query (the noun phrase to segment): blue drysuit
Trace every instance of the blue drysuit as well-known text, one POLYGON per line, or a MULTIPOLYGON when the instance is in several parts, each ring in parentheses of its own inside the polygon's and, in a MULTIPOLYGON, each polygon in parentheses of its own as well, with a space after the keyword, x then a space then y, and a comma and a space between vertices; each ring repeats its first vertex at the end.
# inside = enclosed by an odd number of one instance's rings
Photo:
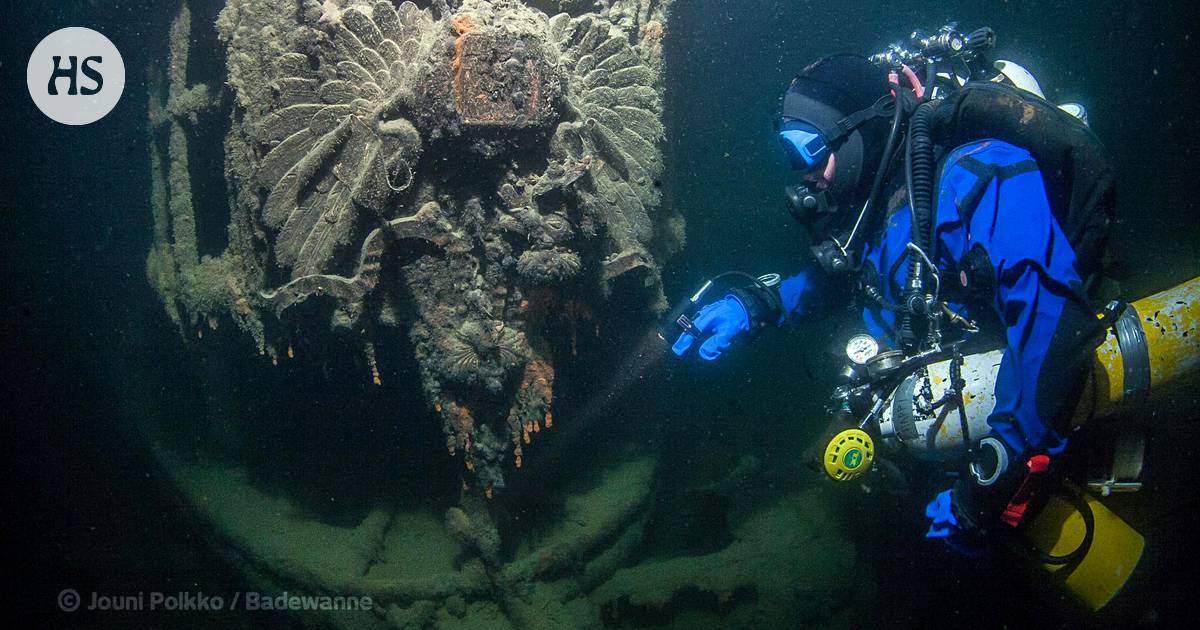
MULTIPOLYGON (((1089 322, 1095 324, 1078 295, 1081 284, 1072 247, 1052 213, 1037 165, 1027 151, 997 140, 983 140, 961 146, 948 154, 942 162, 935 206, 937 243, 935 256, 944 290, 958 284, 964 258, 975 248, 982 248, 990 267, 994 313, 983 312, 971 302, 949 305, 961 314, 978 321, 998 316, 1006 334, 1006 346, 995 390, 996 405, 988 424, 1020 456, 1039 450, 1054 455, 1066 447, 1065 431, 1054 427, 1067 408, 1067 395, 1082 379, 1080 349, 1085 346, 1089 322)), ((880 291, 887 301, 900 304, 907 266, 911 214, 907 207, 891 212, 881 237, 867 244, 861 262, 878 270, 880 291)), ((819 270, 811 269, 783 281, 779 287, 787 319, 792 320, 814 311, 821 303, 822 283, 819 270)), ((877 339, 890 339, 895 321, 894 312, 868 306, 862 315, 867 328, 877 339)))

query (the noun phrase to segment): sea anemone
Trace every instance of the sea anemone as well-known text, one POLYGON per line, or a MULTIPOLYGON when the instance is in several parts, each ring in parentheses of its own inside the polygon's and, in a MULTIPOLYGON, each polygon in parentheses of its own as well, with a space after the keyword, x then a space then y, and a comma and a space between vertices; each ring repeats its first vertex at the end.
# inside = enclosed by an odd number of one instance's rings
POLYGON ((532 250, 522 253, 517 262, 517 270, 523 277, 532 282, 542 284, 551 284, 560 283, 577 275, 582 267, 580 257, 574 252, 561 248, 543 250, 532 250))
POLYGON ((527 345, 523 334, 499 321, 493 320, 479 321, 471 320, 464 323, 444 336, 441 344, 447 376, 456 381, 469 384, 483 384, 491 391, 498 391, 504 378, 511 370, 523 366, 528 356, 527 345))

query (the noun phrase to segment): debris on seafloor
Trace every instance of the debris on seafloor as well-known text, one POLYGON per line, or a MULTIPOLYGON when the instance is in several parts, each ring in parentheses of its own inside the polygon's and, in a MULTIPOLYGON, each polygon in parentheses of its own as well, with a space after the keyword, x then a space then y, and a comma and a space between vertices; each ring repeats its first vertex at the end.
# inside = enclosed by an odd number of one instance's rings
POLYGON ((290 330, 325 327, 345 336, 361 347, 364 380, 381 385, 381 366, 402 359, 372 331, 395 326, 408 333, 429 407, 441 417, 449 453, 460 458, 476 489, 491 495, 526 457, 522 447, 551 422, 556 362, 577 354, 576 323, 572 318, 569 340, 545 338, 547 313, 584 314, 599 331, 604 304, 619 299, 624 312, 652 314, 663 307, 659 259, 681 246, 681 218, 661 205, 662 148, 661 55, 669 0, 606 0, 571 2, 480 0, 433 4, 379 0, 293 0, 295 11, 268 0, 228 0, 215 25, 226 50, 225 76, 206 84, 188 85, 193 22, 185 1, 169 34, 171 59, 164 73, 150 72, 151 166, 155 236, 146 271, 174 323, 189 336, 202 337, 199 324, 228 316, 273 363, 302 351, 290 330), (187 143, 209 126, 195 126, 196 116, 220 103, 233 104, 224 146, 230 216, 224 253, 200 256, 187 143))
POLYGON ((155 446, 154 453, 192 509, 213 526, 209 537, 248 578, 252 587, 265 592, 315 596, 335 595, 344 599, 370 597, 370 606, 308 616, 315 623, 361 628, 487 627, 496 628, 595 627, 599 618, 587 595, 628 562, 642 536, 648 510, 652 504, 651 484, 656 462, 645 456, 616 464, 565 496, 563 518, 535 539, 527 539, 510 559, 499 554, 499 537, 479 496, 447 511, 443 520, 426 511, 398 511, 382 506, 369 511, 353 526, 336 526, 321 521, 289 500, 258 490, 242 469, 179 457, 167 449, 155 446))
POLYGON ((775 505, 755 512, 735 529, 732 543, 713 553, 654 560, 621 569, 588 595, 607 625, 626 627, 657 625, 693 627, 801 627, 855 628, 872 625, 854 602, 870 599, 873 583, 869 570, 860 562, 853 543, 843 537, 830 510, 817 488, 784 498, 775 505))
POLYGON ((843 536, 825 495, 817 488, 790 495, 742 516, 728 545, 712 553, 637 561, 654 501, 651 490, 656 464, 651 457, 634 457, 605 467, 601 473, 563 494, 562 516, 540 531, 526 531, 513 551, 504 554, 482 499, 476 497, 438 517, 430 511, 399 511, 383 506, 370 510, 355 524, 340 527, 320 521, 293 502, 256 488, 245 470, 181 457, 157 446, 153 451, 189 505, 213 526, 210 536, 255 587, 266 592, 372 598, 370 608, 362 611, 338 611, 323 619, 340 627, 419 628, 427 627, 574 628, 662 626, 669 627, 791 627, 798 619, 813 627, 859 627, 869 622, 853 603, 872 596, 873 580, 851 541, 843 536))

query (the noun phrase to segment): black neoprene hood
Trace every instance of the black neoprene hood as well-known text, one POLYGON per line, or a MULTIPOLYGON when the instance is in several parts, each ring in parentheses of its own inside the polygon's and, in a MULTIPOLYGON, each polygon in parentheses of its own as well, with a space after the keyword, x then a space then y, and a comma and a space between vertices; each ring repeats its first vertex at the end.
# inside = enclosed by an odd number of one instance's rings
MULTIPOLYGON (((873 106, 889 90, 886 73, 863 57, 850 54, 839 54, 823 58, 806 67, 790 84, 781 106, 780 127, 792 121, 801 121, 814 125, 827 139, 840 136, 837 122, 854 113, 873 106)), ((873 164, 878 161, 882 142, 880 120, 868 122, 845 138, 841 145, 830 147, 837 155, 838 172, 834 187, 844 192, 855 191, 863 179, 864 164, 873 164)))

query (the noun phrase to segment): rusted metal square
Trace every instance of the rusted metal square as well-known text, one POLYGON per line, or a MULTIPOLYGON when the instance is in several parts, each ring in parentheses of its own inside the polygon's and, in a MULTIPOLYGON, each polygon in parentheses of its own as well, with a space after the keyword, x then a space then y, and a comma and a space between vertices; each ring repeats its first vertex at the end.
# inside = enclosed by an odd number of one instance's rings
POLYGON ((454 86, 455 108, 465 124, 519 128, 538 123, 544 114, 547 75, 546 62, 536 39, 502 33, 473 31, 460 35, 456 43, 454 86))

